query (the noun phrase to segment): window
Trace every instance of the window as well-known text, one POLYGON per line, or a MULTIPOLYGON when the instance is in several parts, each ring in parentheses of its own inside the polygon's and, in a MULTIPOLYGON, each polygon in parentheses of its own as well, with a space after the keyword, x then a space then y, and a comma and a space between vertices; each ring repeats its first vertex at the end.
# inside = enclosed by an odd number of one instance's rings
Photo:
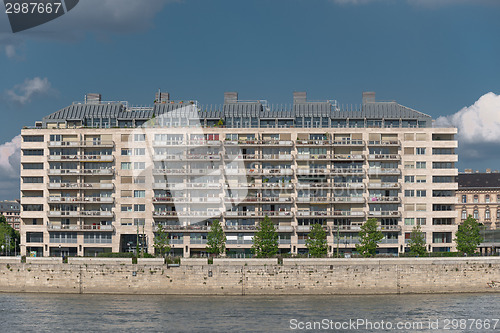
POLYGON ((433 183, 454 183, 455 181, 455 177, 451 176, 433 176, 433 183))
POLYGON ((62 136, 60 135, 50 135, 50 141, 54 141, 58 142, 62 141, 62 136))
POLYGON ((414 141, 414 133, 405 133, 404 136, 404 140, 407 141, 414 141))
POLYGON ((145 224, 145 219, 143 218, 134 218, 134 224, 135 226, 139 225, 140 226, 144 226, 145 224))
POLYGON ((415 167, 415 162, 405 162, 404 167, 406 169, 414 169, 415 167))
POLYGON ((462 203, 467 203, 467 195, 462 195, 462 203))
POLYGON ((415 190, 405 190, 405 197, 413 197, 415 196, 414 191, 415 190))
POLYGON ((418 161, 416 163, 416 168, 419 169, 426 169, 426 162, 418 161))
POLYGON ((145 169, 145 162, 134 162, 134 169, 137 170, 141 170, 145 169))
POLYGON ((43 183, 43 177, 22 177, 23 181, 23 183, 43 183))
POLYGON ((144 142, 146 137, 146 134, 134 134, 134 141, 137 142, 144 142))
POLYGON ((131 156, 132 154, 132 150, 130 149, 122 149, 121 151, 121 155, 124 156, 131 156))
POLYGON ((426 225, 426 218, 418 218, 416 219, 417 225, 426 225))
POLYGON ((486 220, 490 220, 491 219, 491 215, 490 210, 488 207, 485 211, 485 218, 486 220))
POLYGON ((426 176, 424 175, 420 175, 416 176, 416 183, 426 183, 426 176))
POLYGON ((500 209, 497 209, 497 215, 496 213, 497 219, 498 220, 500 220, 500 209))
POLYGON ((474 209, 473 216, 474 219, 479 219, 479 214, 478 209, 474 209))
POLYGON ((121 169, 124 170, 131 170, 131 162, 121 162, 121 169))
POLYGON ((500 195, 497 195, 497 203, 500 203, 500 195))
POLYGON ((130 205, 121 205, 121 212, 132 212, 132 206, 130 205))
POLYGON ((62 232, 61 233, 57 232, 58 233, 50 233, 50 243, 77 243, 77 234, 73 232, 68 233, 62 232))
POLYGON ((428 196, 426 194, 426 190, 417 190, 416 192, 416 196, 419 197, 424 197, 428 196))
POLYGON ((144 156, 145 154, 145 148, 135 148, 134 151, 134 155, 139 156, 144 156))
POLYGON ((28 205, 23 205, 23 211, 43 211, 43 205, 39 204, 26 204, 28 205))
POLYGON ((405 204, 404 206, 404 210, 407 211, 415 211, 415 205, 413 204, 405 204))
POLYGON ((485 195, 485 203, 490 203, 490 195, 485 195))
POLYGON ((415 219, 413 218, 405 218, 404 223, 406 224, 404 225, 413 226, 415 223, 415 219))
POLYGON ((405 147, 404 150, 404 155, 414 155, 414 148, 412 147, 405 147))
POLYGON ((454 167, 454 163, 452 162, 433 162, 433 169, 453 169, 454 167))
POLYGON ((112 243, 112 234, 110 233, 84 233, 84 243, 88 243, 92 244, 93 243, 108 243, 108 244, 112 243))
POLYGON ((453 211, 453 205, 437 204, 433 204, 433 211, 453 211))
POLYGON ((434 218, 433 221, 433 225, 452 225, 454 224, 454 220, 451 218, 434 218))
POLYGON ((416 155, 425 155, 426 153, 426 148, 416 148, 416 155))
POLYGON ((36 170, 43 169, 43 163, 23 163, 22 165, 24 170, 36 170))
POLYGON ((145 210, 145 205, 143 204, 134 204, 134 211, 137 212, 144 212, 145 210))
POLYGON ((145 177, 143 176, 138 176, 140 177, 135 177, 134 180, 134 184, 145 184, 145 177))
POLYGON ((130 135, 128 134, 121 134, 121 141, 124 142, 128 142, 129 140, 130 135))
POLYGON ((121 190, 121 197, 124 198, 128 198, 132 197, 132 191, 130 190, 121 190))
POLYGON ((468 219, 467 218, 467 211, 464 209, 463 208, 461 216, 462 220, 468 219))
POLYGON ((405 176, 405 183, 414 183, 415 181, 415 176, 405 176))
POLYGON ((134 193, 134 198, 145 198, 145 190, 135 190, 134 193))
POLYGON ((479 198, 478 195, 474 195, 473 200, 474 203, 478 203, 479 200, 477 199, 479 198))
POLYGON ((37 136, 25 135, 27 136, 23 136, 23 141, 26 142, 42 142, 44 141, 44 137, 42 136, 37 136))
POLYGON ((43 243, 43 232, 27 232, 26 235, 26 242, 29 243, 43 243))
POLYGON ((454 153, 454 149, 452 148, 434 148, 432 149, 433 155, 453 155, 454 153))
POLYGON ((426 211, 426 204, 416 204, 416 211, 426 211))
POLYGON ((26 156, 43 156, 43 149, 23 149, 23 155, 26 156))
POLYGON ((416 136, 416 141, 426 141, 427 137, 426 139, 426 134, 424 133, 417 133, 416 136))
POLYGON ((132 182, 132 177, 130 176, 121 176, 121 183, 124 184, 131 184, 132 182))

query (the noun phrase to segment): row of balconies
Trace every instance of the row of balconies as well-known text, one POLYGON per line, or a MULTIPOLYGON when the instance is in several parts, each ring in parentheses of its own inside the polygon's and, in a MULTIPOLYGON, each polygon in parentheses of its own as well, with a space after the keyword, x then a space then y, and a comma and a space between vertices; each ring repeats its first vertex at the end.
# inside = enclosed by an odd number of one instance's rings
POLYGON ((110 148, 114 147, 114 142, 112 141, 49 141, 48 143, 49 147, 82 147, 103 148, 105 147, 110 148))
POLYGON ((49 169, 49 175, 111 175, 114 173, 114 169, 110 168, 106 168, 104 169, 49 169))
POLYGON ((113 225, 102 225, 94 224, 90 225, 84 224, 63 224, 47 223, 47 229, 50 231, 100 231, 107 232, 114 231, 114 228, 115 229, 113 225))
POLYGON ((48 214, 49 217, 58 217, 62 216, 67 217, 93 217, 91 216, 100 217, 111 217, 115 214, 111 211, 103 211, 87 210, 83 210, 81 211, 49 211, 48 214))
POLYGON ((103 162, 111 162, 115 159, 113 155, 85 155, 77 154, 75 155, 49 155, 48 157, 49 161, 69 161, 67 160, 76 161, 82 161, 103 162))
POLYGON ((115 198, 111 197, 49 197, 48 200, 49 203, 59 203, 63 202, 80 203, 113 203, 115 198))
MULTIPOLYGON (((214 146, 219 146, 223 143, 226 145, 271 145, 292 146, 294 142, 290 140, 260 140, 256 139, 248 140, 229 140, 227 139, 223 141, 215 140, 198 140, 176 141, 153 141, 153 146, 182 146, 184 145, 201 146, 209 145, 214 146)), ((365 146, 365 140, 337 140, 317 139, 309 140, 297 139, 294 144, 298 146, 311 145, 323 145, 346 146, 365 146)), ((400 140, 383 140, 381 141, 368 141, 367 146, 400 146, 400 140)))
POLYGON ((49 189, 113 189, 115 184, 111 183, 78 183, 62 182, 60 183, 49 183, 48 186, 49 189))

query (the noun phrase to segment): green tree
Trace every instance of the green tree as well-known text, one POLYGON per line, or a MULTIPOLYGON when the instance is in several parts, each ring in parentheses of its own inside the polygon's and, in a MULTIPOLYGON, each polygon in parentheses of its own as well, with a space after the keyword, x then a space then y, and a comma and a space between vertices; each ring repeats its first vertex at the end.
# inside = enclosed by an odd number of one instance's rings
POLYGON ((15 251, 15 247, 17 243, 17 247, 18 246, 16 250, 18 253, 19 249, 20 237, 19 232, 12 228, 10 224, 7 223, 5 216, 0 215, 0 249, 3 244, 4 248, 4 254, 13 254, 15 251))
POLYGON ((312 228, 310 232, 306 241, 306 245, 308 249, 310 255, 314 257, 322 257, 326 256, 328 247, 327 244, 327 235, 321 224, 315 223, 312 228))
POLYGON ((220 119, 219 120, 217 124, 218 127, 222 127, 224 124, 224 122, 222 118, 220 119))
POLYGON ((421 229, 420 225, 416 225, 412 230, 412 231, 410 235, 409 243, 408 243, 410 251, 411 254, 417 256, 423 256, 427 253, 426 246, 425 236, 421 229))
POLYGON ((362 256, 367 257, 372 257, 376 254, 376 250, 378 246, 378 242, 383 238, 382 232, 377 229, 378 225, 377 220, 378 219, 372 218, 366 221, 361 227, 361 231, 359 233, 360 244, 356 244, 356 249, 362 256))
POLYGON ((253 238, 253 244, 252 249, 255 255, 260 258, 264 258, 271 257, 277 254, 278 250, 278 235, 275 226, 267 215, 259 225, 258 230, 255 234, 253 238))
POLYGON ((154 240, 154 244, 153 246, 155 250, 155 253, 163 258, 164 258, 166 253, 170 252, 171 249, 169 241, 169 234, 165 232, 164 228, 162 224, 158 224, 157 230, 155 234, 154 240))
POLYGON ((226 236, 221 225, 219 220, 214 220, 212 223, 211 228, 207 235, 207 246, 206 248, 208 252, 215 256, 218 256, 225 252, 225 248, 226 236))
POLYGON ((475 252, 478 246, 483 240, 482 236, 480 234, 480 226, 476 219, 475 220, 470 214, 467 219, 459 226, 457 231, 455 235, 457 237, 453 240, 457 243, 457 250, 468 255, 473 255, 475 252))

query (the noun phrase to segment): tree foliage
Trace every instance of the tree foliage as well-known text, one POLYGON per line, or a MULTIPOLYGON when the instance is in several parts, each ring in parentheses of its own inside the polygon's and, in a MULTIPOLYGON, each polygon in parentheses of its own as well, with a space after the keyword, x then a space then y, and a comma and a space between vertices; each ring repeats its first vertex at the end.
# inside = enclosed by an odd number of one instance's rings
POLYGON ((219 220, 214 220, 212 223, 211 228, 207 235, 207 246, 206 248, 208 252, 216 256, 218 256, 225 252, 225 248, 226 236, 221 225, 219 220))
POLYGON ((154 247, 156 255, 158 255, 164 258, 166 254, 166 253, 170 252, 171 249, 169 239, 169 234, 165 232, 164 228, 162 224, 158 224, 157 230, 155 234, 153 247, 154 247))
POLYGON ((7 223, 5 216, 0 215, 0 249, 3 244, 5 254, 10 254, 15 252, 15 245, 19 246, 20 242, 20 237, 19 232, 12 228, 10 224, 7 223))
POLYGON ((467 219, 459 226, 457 231, 455 235, 457 237, 453 240, 457 243, 457 250, 468 255, 473 255, 475 252, 478 246, 483 240, 482 236, 480 234, 480 226, 476 219, 475 220, 470 214, 467 219))
POLYGON ((360 244, 356 244, 356 249, 362 256, 367 257, 371 257, 375 256, 378 243, 383 237, 382 232, 377 229, 378 225, 377 220, 378 219, 372 218, 366 221, 361 227, 361 231, 359 233, 360 244))
POLYGON ((252 249, 255 255, 260 258, 266 258, 274 256, 278 253, 278 234, 274 225, 268 216, 266 215, 262 222, 259 225, 258 230, 255 234, 253 238, 253 244, 252 249))
POLYGON ((416 225, 412 230, 411 234, 410 235, 409 243, 408 243, 410 251, 411 254, 417 256, 423 256, 427 253, 425 236, 421 229, 420 225, 416 225))
POLYGON ((327 255, 328 246, 327 245, 327 235, 321 224, 317 223, 313 225, 313 226, 310 232, 306 241, 306 245, 308 249, 310 255, 314 257, 323 257, 327 255))

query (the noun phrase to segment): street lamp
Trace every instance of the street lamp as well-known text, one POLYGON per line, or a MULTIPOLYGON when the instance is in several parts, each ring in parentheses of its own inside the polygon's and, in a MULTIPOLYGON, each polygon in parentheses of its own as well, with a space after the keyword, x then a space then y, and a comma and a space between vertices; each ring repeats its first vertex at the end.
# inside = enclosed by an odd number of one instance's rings
POLYGON ((5 245, 2 244, 1 246, 2 250, 2 254, 4 251, 5 245))
POLYGON ((61 245, 59 243, 58 249, 59 247, 60 256, 62 257, 61 245))

